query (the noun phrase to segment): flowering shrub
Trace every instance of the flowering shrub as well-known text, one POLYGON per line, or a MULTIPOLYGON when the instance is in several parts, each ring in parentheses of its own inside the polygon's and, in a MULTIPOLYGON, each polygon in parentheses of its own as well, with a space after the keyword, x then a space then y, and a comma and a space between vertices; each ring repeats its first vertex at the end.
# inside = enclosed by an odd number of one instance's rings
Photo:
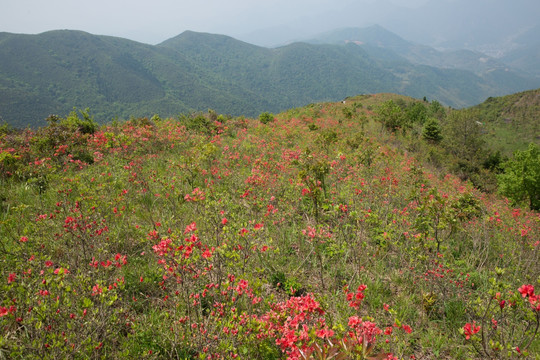
POLYGON ((378 126, 370 109, 387 100, 386 96, 363 96, 362 106, 343 112, 343 104, 318 104, 282 113, 263 125, 258 119, 230 118, 211 113, 176 119, 135 119, 99 127, 84 119, 63 122, 58 117, 46 129, 11 131, 0 136, 0 358, 50 359, 63 358, 292 359, 501 358, 533 355, 540 352, 538 329, 538 276, 539 214, 511 207, 504 199, 482 193, 456 177, 425 169, 411 151, 400 148, 401 132, 388 132, 378 126))

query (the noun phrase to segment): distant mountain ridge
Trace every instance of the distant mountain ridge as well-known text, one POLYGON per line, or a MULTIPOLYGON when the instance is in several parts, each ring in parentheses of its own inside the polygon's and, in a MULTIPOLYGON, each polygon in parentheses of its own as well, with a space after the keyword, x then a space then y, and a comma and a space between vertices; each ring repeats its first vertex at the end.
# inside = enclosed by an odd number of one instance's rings
POLYGON ((397 59, 402 58, 407 60, 414 64, 425 65, 447 69, 458 69, 471 71, 479 75, 496 70, 505 70, 509 69, 509 65, 497 59, 476 51, 468 50, 455 50, 439 51, 432 47, 411 42, 406 40, 378 25, 374 25, 366 28, 345 28, 335 30, 321 34, 307 41, 307 42, 317 44, 341 44, 352 42, 365 48, 369 52, 374 48, 387 50, 386 57, 393 55, 397 59))
POLYGON ((391 92, 418 97, 427 97, 455 107, 472 106, 489 97, 540 87, 540 81, 523 77, 517 73, 497 69, 481 74, 459 69, 446 69, 413 63, 404 56, 396 56, 394 49, 373 46, 365 47, 354 44, 322 44, 296 43, 273 49, 252 45, 227 36, 188 31, 154 46, 120 38, 94 35, 79 31, 59 30, 35 35, 0 33, 0 115, 2 120, 19 127, 43 125, 43 119, 53 112, 63 116, 74 108, 89 108, 99 121, 108 121, 113 117, 149 116, 155 113, 165 116, 211 108, 221 113, 252 116, 264 111, 276 112, 314 102, 337 100, 362 93, 391 92))

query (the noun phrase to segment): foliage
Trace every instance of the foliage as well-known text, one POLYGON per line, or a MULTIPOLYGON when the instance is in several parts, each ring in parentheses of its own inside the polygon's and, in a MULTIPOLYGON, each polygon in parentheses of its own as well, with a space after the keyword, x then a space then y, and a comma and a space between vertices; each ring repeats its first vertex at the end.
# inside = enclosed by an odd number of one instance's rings
POLYGON ((441 127, 438 121, 439 120, 433 119, 435 118, 432 118, 428 119, 423 128, 423 130, 422 135, 424 139, 436 143, 440 142, 442 140, 441 127))
POLYGON ((517 150, 525 151, 530 143, 535 143, 540 146, 540 138, 536 135, 540 132, 538 120, 538 115, 540 111, 540 90, 532 90, 500 97, 490 97, 482 103, 474 107, 479 120, 484 125, 487 145, 493 152, 500 151, 502 155, 510 157, 517 150))
POLYGON ((410 124, 418 123, 420 124, 424 124, 427 119, 428 113, 428 108, 426 108, 425 104, 421 102, 414 102, 406 108, 405 112, 407 117, 410 124))
POLYGON ((406 124, 406 118, 404 113, 401 107, 392 100, 390 100, 378 106, 377 113, 377 118, 388 130, 395 131, 402 127, 406 124))
POLYGON ((274 115, 268 112, 264 112, 259 115, 259 121, 263 124, 268 124, 268 123, 273 121, 274 119, 274 115))
MULTIPOLYGON (((343 99, 354 94, 393 91, 420 98, 427 94, 448 105, 459 108, 479 103, 492 94, 509 93, 538 86, 538 81, 509 72, 500 77, 494 73, 477 75, 469 71, 432 67, 411 63, 394 54, 388 59, 380 57, 380 49, 352 44, 338 45, 295 43, 274 49, 261 48, 221 35, 206 34, 187 31, 158 45, 153 46, 119 38, 93 35, 79 31, 61 30, 35 35, 11 34, 5 33, 0 44, 0 61, 2 65, 0 76, 0 116, 11 125, 21 128, 44 126, 43 120, 52 112, 66 117, 73 107, 92 108, 97 119, 104 123, 114 118, 125 119, 150 116, 157 110, 165 117, 205 110, 209 107, 225 114, 255 116, 266 110, 275 112, 316 102, 343 99)), ((423 111, 420 105, 416 105, 420 113, 410 114, 417 121, 422 121, 423 111)), ((428 114, 440 119, 439 109, 428 114)))
POLYGON ((510 198, 516 203, 527 201, 531 209, 540 211, 540 146, 531 143, 526 151, 516 151, 513 159, 503 164, 504 173, 498 176, 500 191, 502 194, 510 198))
POLYGON ((346 100, 364 104, 356 108, 341 102, 314 104, 275 115, 274 120, 263 125, 258 118, 233 118, 211 111, 172 118, 134 118, 95 128, 94 133, 80 131, 84 116, 67 120, 55 116, 45 128, 9 131, 0 138, 0 341, 1 358, 50 359, 67 358, 166 359, 357 359, 513 357, 540 354, 538 331, 539 213, 510 206, 506 200, 482 192, 445 170, 450 158, 441 157, 441 167, 422 161, 430 150, 445 152, 440 144, 417 140, 423 124, 413 122, 398 133, 384 128, 370 109, 392 100, 405 114, 413 99, 380 93, 346 100))

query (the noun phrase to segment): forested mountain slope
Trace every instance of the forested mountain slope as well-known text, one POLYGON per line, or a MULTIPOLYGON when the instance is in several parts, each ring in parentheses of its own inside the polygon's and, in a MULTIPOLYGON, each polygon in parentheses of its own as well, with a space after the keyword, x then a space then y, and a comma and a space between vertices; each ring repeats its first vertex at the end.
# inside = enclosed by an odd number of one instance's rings
POLYGON ((125 118, 151 115, 156 112, 166 116, 211 108, 221 113, 255 115, 263 111, 278 111, 323 100, 337 100, 360 93, 391 92, 406 94, 418 98, 427 97, 455 107, 462 107, 477 104, 489 96, 505 94, 534 87, 534 82, 512 73, 504 73, 504 78, 495 72, 480 76, 464 70, 415 65, 404 59, 385 59, 354 44, 335 45, 296 43, 275 49, 258 47, 225 36, 190 32, 186 32, 155 46, 147 45, 124 39, 65 30, 49 32, 37 35, 0 34, 0 115, 4 121, 16 126, 43 125, 46 117, 51 114, 65 115, 74 108, 88 108, 100 119, 125 118))

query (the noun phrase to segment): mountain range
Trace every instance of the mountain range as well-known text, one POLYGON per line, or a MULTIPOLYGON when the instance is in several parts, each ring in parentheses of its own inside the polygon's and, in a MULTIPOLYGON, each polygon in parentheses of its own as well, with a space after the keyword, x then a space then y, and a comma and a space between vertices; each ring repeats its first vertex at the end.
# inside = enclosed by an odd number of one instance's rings
POLYGON ((60 30, 34 35, 0 33, 0 115, 3 121, 18 127, 43 125, 44 119, 52 113, 63 115, 75 108, 89 108, 98 121, 158 114, 170 116, 211 108, 221 113, 252 116, 264 111, 274 112, 315 102, 337 100, 362 93, 391 92, 422 98, 435 99, 452 107, 464 107, 478 104, 490 96, 497 96, 540 87, 540 79, 525 70, 532 67, 517 55, 511 59, 517 70, 501 61, 473 51, 441 52, 429 47, 411 43, 379 26, 369 28, 338 30, 304 42, 298 42, 275 48, 256 46, 227 36, 187 31, 157 45, 149 45, 121 38, 95 35, 79 31, 60 30))

